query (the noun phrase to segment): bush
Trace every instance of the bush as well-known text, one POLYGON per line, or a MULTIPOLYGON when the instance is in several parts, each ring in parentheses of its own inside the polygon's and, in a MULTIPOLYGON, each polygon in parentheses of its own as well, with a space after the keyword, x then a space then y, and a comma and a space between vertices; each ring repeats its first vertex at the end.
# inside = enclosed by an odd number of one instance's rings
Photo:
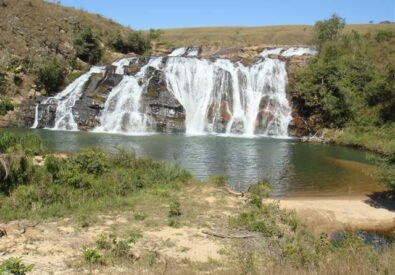
POLYGON ((5 153, 8 151, 12 151, 16 148, 20 148, 25 154, 29 156, 43 154, 47 151, 41 139, 38 135, 29 133, 21 135, 19 134, 8 132, 0 132, 0 152, 5 153))
POLYGON ((92 248, 85 248, 84 250, 83 248, 82 254, 84 261, 90 264, 104 264, 105 262, 103 257, 96 249, 92 248))
POLYGON ((4 73, 0 70, 0 94, 6 94, 7 92, 8 86, 8 82, 6 78, 6 74, 4 73))
POLYGON ((12 102, 8 99, 6 99, 0 102, 0 116, 6 115, 9 112, 7 111, 12 111, 14 110, 14 106, 12 102))
MULTIPOLYGON (((296 71, 294 81, 290 83, 290 92, 293 104, 307 123, 309 128, 316 131, 322 128, 334 128, 374 126, 381 126, 395 121, 395 71, 395 53, 388 43, 379 43, 368 34, 363 35, 354 31, 332 40, 325 40, 320 46, 319 54, 310 60, 307 66, 296 71)), ((392 43, 394 38, 389 38, 392 43)))
POLYGON ((325 20, 316 22, 314 28, 314 41, 317 45, 322 46, 325 42, 335 40, 339 38, 341 33, 341 32, 345 26, 345 22, 344 18, 341 18, 335 14, 329 19, 325 20))
POLYGON ((172 201, 169 206, 170 207, 169 210, 168 216, 171 218, 180 216, 181 215, 180 204, 178 201, 172 201))
POLYGON ((269 197, 270 193, 272 189, 271 184, 266 180, 262 180, 257 183, 252 185, 248 188, 248 192, 252 195, 260 198, 261 199, 269 197))
POLYGON ((108 44, 112 48, 116 51, 123 53, 133 52, 138 54, 142 54, 147 51, 150 47, 151 42, 149 37, 144 36, 142 32, 141 32, 134 31, 129 33, 126 39, 122 36, 120 32, 116 33, 114 37, 110 40, 108 44))
POLYGON ((136 31, 129 33, 129 35, 127 37, 126 42, 130 50, 130 51, 134 52, 138 54, 142 54, 149 50, 151 46, 150 45, 150 40, 141 33, 143 32, 137 32, 136 31))
POLYGON ((163 31, 159 29, 150 29, 149 32, 149 39, 152 40, 159 40, 160 37, 163 33, 163 31))
POLYGON ((37 77, 36 81, 38 85, 42 86, 46 91, 48 95, 51 95, 59 91, 59 90, 64 84, 66 76, 66 68, 63 62, 62 62, 56 58, 50 58, 47 62, 40 67, 37 73, 37 77))
POLYGON ((219 187, 226 186, 228 179, 228 177, 227 176, 219 175, 214 175, 209 178, 209 182, 211 182, 215 185, 219 187))
POLYGON ((98 176, 104 173, 106 168, 108 167, 108 159, 106 154, 102 150, 98 149, 83 149, 80 153, 73 157, 71 161, 72 165, 74 165, 78 168, 80 172, 84 172, 98 176))
POLYGON ((19 275, 23 275, 29 272, 33 269, 33 265, 26 265, 22 262, 22 258, 17 258, 13 257, 15 258, 10 258, 4 261, 0 264, 0 274, 8 274, 19 275))
POLYGON ((382 42, 392 40, 390 39, 394 37, 394 33, 391 31, 381 30, 379 31, 378 31, 375 38, 377 42, 381 43, 382 42))
POLYGON ((138 230, 132 230, 134 231, 130 231, 128 235, 127 241, 132 244, 135 244, 138 240, 142 238, 143 236, 142 232, 138 230))
POLYGON ((86 28, 77 33, 76 37, 74 41, 74 45, 76 52, 76 56, 85 62, 92 64, 96 64, 101 60, 103 53, 98 40, 96 36, 95 36, 90 28, 86 28))
POLYGON ((377 177, 380 183, 395 193, 395 158, 394 160, 395 153, 390 154, 386 157, 379 158, 379 159, 375 161, 379 168, 376 174, 377 177))

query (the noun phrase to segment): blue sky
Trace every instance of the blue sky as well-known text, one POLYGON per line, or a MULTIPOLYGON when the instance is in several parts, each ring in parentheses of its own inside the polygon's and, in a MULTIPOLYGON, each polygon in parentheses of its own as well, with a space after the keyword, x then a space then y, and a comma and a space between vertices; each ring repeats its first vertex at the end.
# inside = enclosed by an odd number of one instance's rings
POLYGON ((211 26, 253 26, 299 24, 313 24, 318 20, 327 18, 335 13, 345 18, 347 23, 367 23, 371 20, 377 22, 386 20, 395 21, 395 0, 275 0, 185 0, 95 0, 61 0, 62 5, 80 8, 93 13, 99 13, 124 25, 137 29, 186 27, 211 26))

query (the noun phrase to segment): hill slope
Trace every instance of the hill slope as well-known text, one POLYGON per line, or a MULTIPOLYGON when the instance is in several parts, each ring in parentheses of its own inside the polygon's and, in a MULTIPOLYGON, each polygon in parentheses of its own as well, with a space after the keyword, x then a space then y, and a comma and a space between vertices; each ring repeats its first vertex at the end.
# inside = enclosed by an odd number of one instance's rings
MULTIPOLYGON (((181 45, 194 45, 224 47, 233 47, 265 45, 310 45, 313 33, 313 26, 309 25, 285 25, 283 26, 242 27, 213 27, 191 28, 165 29, 161 39, 163 43, 176 46, 181 45)), ((360 25, 347 25, 344 31, 349 32, 355 30, 362 33, 371 32, 376 32, 379 30, 395 30, 395 24, 362 24, 360 25)))
POLYGON ((39 61, 40 58, 45 58, 50 54, 59 54, 69 58, 73 53, 73 41, 75 37, 75 33, 81 29, 89 27, 98 37, 100 41, 105 42, 113 34, 118 31, 124 33, 128 31, 128 29, 110 20, 106 19, 99 15, 92 14, 79 10, 63 7, 59 5, 39 0, 2 0, 0 3, 0 31, 1 35, 0 46, 0 66, 6 67, 12 63, 25 60, 32 62, 39 61))

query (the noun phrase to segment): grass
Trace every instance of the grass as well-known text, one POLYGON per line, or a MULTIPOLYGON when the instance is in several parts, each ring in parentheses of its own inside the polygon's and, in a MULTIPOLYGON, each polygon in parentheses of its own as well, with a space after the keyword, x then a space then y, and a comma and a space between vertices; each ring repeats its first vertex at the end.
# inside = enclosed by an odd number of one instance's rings
MULTIPOLYGON (((310 25, 286 25, 282 26, 243 27, 212 27, 190 28, 164 29, 160 40, 162 45, 166 47, 173 47, 189 45, 204 46, 227 47, 242 47, 264 45, 310 45, 313 37, 313 27, 310 25)), ((370 32, 376 32, 379 30, 395 30, 394 24, 362 24, 358 25, 346 25, 346 33, 354 29, 363 33, 370 32)))
POLYGON ((395 154, 395 141, 394 137, 395 129, 395 124, 394 123, 379 127, 351 127, 340 130, 330 130, 324 135, 334 141, 335 143, 357 147, 380 153, 386 155, 395 154))
POLYGON ((22 262, 22 258, 18 258, 12 257, 0 263, 0 274, 8 274, 23 275, 28 273, 33 270, 33 265, 27 265, 22 262))
POLYGON ((66 159, 47 154, 40 139, 34 135, 20 135, 8 133, 0 133, 0 152, 6 152, 10 158, 10 175, 1 187, 1 192, 4 197, 0 209, 0 220, 8 220, 26 218, 41 218, 58 217, 77 212, 81 217, 81 226, 88 223, 88 217, 96 211, 106 209, 121 209, 132 204, 137 195, 148 190, 166 197, 169 193, 179 189, 181 185, 186 184, 191 178, 190 173, 175 165, 146 159, 135 159, 133 154, 129 154, 121 149, 116 155, 108 155, 97 149, 87 149, 75 154, 69 155, 66 159), (45 164, 41 166, 33 165, 32 157, 38 154, 44 154, 45 164))

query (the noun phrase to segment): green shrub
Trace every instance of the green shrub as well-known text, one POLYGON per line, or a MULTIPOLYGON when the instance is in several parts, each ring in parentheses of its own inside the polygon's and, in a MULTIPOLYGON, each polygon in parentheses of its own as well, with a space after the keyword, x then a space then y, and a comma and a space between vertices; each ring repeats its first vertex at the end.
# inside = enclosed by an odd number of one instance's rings
POLYGON ((96 211, 98 207, 106 208, 117 205, 123 206, 126 201, 123 197, 130 196, 144 188, 152 188, 168 191, 172 189, 178 189, 180 185, 185 183, 191 178, 191 174, 178 166, 147 159, 136 159, 132 156, 124 152, 110 156, 99 150, 87 149, 69 156, 65 159, 60 159, 50 154, 46 156, 46 151, 37 135, 20 135, 7 132, 0 132, 0 152, 9 152, 10 160, 10 173, 6 181, 0 185, 1 191, 4 196, 0 205, 0 217, 6 219, 25 218, 33 215, 43 217, 60 216, 79 209, 84 209, 84 215, 88 217, 88 211, 96 211), (43 166, 33 165, 32 157, 37 154, 45 155, 45 162, 43 166))
POLYGON ((377 163, 379 169, 376 173, 376 176, 380 183, 384 185, 386 187, 394 192, 395 192, 395 167, 394 152, 386 157, 383 157, 376 159, 376 165, 377 163))
MULTIPOLYGON (((334 128, 376 126, 386 125, 395 121, 395 73, 395 53, 387 43, 379 43, 368 34, 363 35, 355 31, 340 36, 336 35, 336 39, 329 39, 320 44, 319 54, 309 60, 308 65, 296 71, 294 81, 290 83, 290 92, 293 104, 307 123, 309 128, 316 131, 322 128, 334 128)), ((390 43, 394 42, 394 37, 388 37, 390 43)))
POLYGON ((147 215, 143 213, 134 213, 134 219, 137 220, 141 221, 146 219, 147 215))
MULTIPOLYGON (((0 102, 0 116, 6 115, 9 112, 7 111, 12 111, 14 110, 14 106, 12 102, 8 99, 6 99, 0 102)), ((0 84, 1 86, 1 82, 0 84)))
POLYGON ((394 33, 391 31, 383 30, 379 30, 376 35, 375 40, 376 38, 376 41, 380 43, 385 41, 389 41, 394 37, 394 33))
POLYGON ((33 265, 26 265, 22 262, 22 258, 17 258, 13 257, 6 260, 1 263, 0 264, 0 274, 3 274, 24 275, 33 270, 33 265))
POLYGON ((257 183, 252 185, 248 188, 248 192, 252 195, 256 196, 262 199, 265 198, 269 197, 270 193, 272 189, 271 184, 266 180, 262 180, 257 183))
POLYGON ((138 230, 133 230, 128 233, 127 241, 132 244, 135 244, 138 240, 142 238, 143 236, 142 232, 138 230))
POLYGON ((168 215, 170 218, 175 217, 177 217, 181 215, 180 203, 177 201, 172 201, 169 206, 169 211, 168 215))
POLYGON ((45 162, 45 167, 48 172, 52 175, 54 179, 56 179, 58 178, 62 163, 62 160, 59 159, 52 155, 50 155, 46 157, 45 162))
POLYGON ((159 40, 163 33, 164 32, 160 29, 150 29, 149 32, 149 39, 152 40, 159 40))
POLYGON ((80 32, 76 34, 76 38, 74 40, 74 47, 76 51, 76 56, 85 62, 90 64, 94 64, 98 63, 101 59, 103 54, 99 41, 90 28, 83 28, 80 32))
POLYGON ((219 187, 226 186, 228 179, 228 177, 227 176, 219 175, 214 175, 209 178, 209 182, 210 182, 219 187))
POLYGON ((104 258, 96 249, 92 248, 84 248, 82 252, 82 256, 85 262, 86 262, 89 264, 105 264, 104 258))
POLYGON ((48 95, 52 95, 55 93, 59 92, 59 90, 64 84, 66 76, 66 66, 63 62, 56 58, 51 58, 38 69, 36 83, 41 86, 45 89, 48 95))
POLYGON ((116 51, 123 53, 133 52, 138 54, 142 54, 147 51, 150 47, 151 42, 150 41, 150 35, 149 37, 145 36, 142 32, 134 31, 130 32, 126 38, 124 38, 119 31, 111 39, 108 43, 110 47, 114 49, 116 51))
POLYGON ((150 40, 146 37, 144 36, 142 32, 139 32, 136 31, 129 33, 126 39, 126 42, 130 51, 134 52, 138 54, 142 54, 146 52, 146 51, 150 49, 150 40))
POLYGON ((96 241, 96 245, 98 249, 103 250, 107 250, 111 248, 112 244, 109 238, 105 234, 101 234, 96 241))
POLYGON ((6 76, 6 75, 1 69, 0 71, 0 94, 6 94, 8 89, 8 82, 6 76))
POLYGON ((123 258, 131 256, 129 252, 131 247, 130 245, 130 242, 127 240, 117 240, 114 245, 111 252, 114 257, 119 258, 123 258))
POLYGON ((85 172, 89 174, 92 174, 97 176, 103 174, 108 166, 107 160, 107 156, 104 152, 99 149, 85 149, 80 152, 80 153, 73 157, 71 162, 76 165, 76 166, 81 172, 85 172))
POLYGON ((345 26, 345 20, 335 14, 329 19, 325 20, 316 22, 314 28, 314 41, 317 45, 321 45, 328 41, 336 40, 336 39, 340 37, 341 32, 345 26))
POLYGON ((179 228, 181 226, 180 219, 179 221, 178 217, 170 217, 168 220, 168 224, 170 227, 179 228))

